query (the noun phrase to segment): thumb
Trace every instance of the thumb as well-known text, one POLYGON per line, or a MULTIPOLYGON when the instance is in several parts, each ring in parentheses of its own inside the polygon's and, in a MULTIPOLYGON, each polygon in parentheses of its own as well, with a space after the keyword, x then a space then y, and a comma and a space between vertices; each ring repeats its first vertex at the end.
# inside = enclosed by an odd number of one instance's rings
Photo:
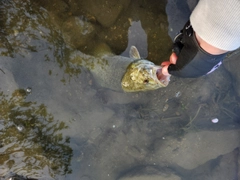
POLYGON ((172 63, 169 61, 165 61, 161 63, 162 68, 164 66, 170 65, 172 63))
POLYGON ((170 63, 172 64, 176 64, 177 60, 177 57, 176 53, 173 52, 170 57, 170 63))
POLYGON ((166 66, 162 67, 162 73, 163 75, 167 76, 171 75, 168 73, 168 66, 170 65, 164 65, 166 66))

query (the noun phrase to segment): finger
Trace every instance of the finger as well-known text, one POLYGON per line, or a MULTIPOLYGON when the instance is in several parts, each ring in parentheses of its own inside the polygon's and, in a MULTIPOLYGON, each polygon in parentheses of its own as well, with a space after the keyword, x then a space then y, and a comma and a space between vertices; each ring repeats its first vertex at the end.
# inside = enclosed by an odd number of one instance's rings
POLYGON ((170 65, 172 63, 169 61, 165 61, 161 63, 161 67, 162 66, 170 65))
POLYGON ((167 65, 163 67, 162 70, 162 74, 166 76, 167 76, 171 75, 168 73, 168 66, 170 65, 167 65))
POLYGON ((170 57, 170 60, 171 64, 176 64, 177 58, 177 57, 176 53, 172 53, 170 57))

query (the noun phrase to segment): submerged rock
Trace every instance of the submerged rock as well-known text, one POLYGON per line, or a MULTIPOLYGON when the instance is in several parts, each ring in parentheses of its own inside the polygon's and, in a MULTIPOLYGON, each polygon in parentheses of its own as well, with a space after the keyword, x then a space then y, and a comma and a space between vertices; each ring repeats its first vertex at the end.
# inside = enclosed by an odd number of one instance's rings
POLYGON ((52 0, 51 2, 47 0, 42 0, 40 1, 36 0, 32 0, 35 2, 45 8, 50 12, 55 12, 53 13, 61 15, 65 13, 69 10, 69 7, 67 3, 65 2, 63 1, 65 0, 52 0))
POLYGON ((240 58, 240 49, 237 50, 229 55, 227 57, 224 61, 223 66, 224 64, 224 66, 230 74, 231 75, 233 80, 232 83, 233 81, 233 86, 237 96, 238 96, 239 99, 240 97, 240 70, 239 72, 240 64, 239 62, 240 58))
POLYGON ((72 2, 70 5, 72 9, 72 11, 76 14, 82 14, 82 11, 76 7, 80 7, 96 18, 99 23, 103 26, 105 27, 109 27, 113 24, 114 24, 118 17, 119 17, 123 10, 127 8, 130 2, 131 1, 125 0, 110 1, 100 0, 90 0, 86 1, 75 1, 75 3, 72 2), (75 5, 75 6, 72 5, 76 4, 75 5))
POLYGON ((169 141, 159 142, 155 146, 157 150, 154 158, 159 159, 159 161, 165 161, 171 164, 180 166, 185 169, 193 169, 203 164, 212 159, 214 159, 221 155, 227 154, 227 153, 231 152, 240 145, 239 139, 239 135, 240 131, 238 130, 229 130, 227 131, 210 131, 192 132, 185 135, 181 140, 175 139, 167 139, 169 141))
POLYGON ((16 82, 15 81, 15 80, 12 73, 7 69, 5 68, 0 68, 0 84, 1 84, 0 88, 0 92, 4 92, 7 95, 11 95, 15 90, 19 88, 16 82))
POLYGON ((133 169, 135 170, 131 171, 119 179, 117 180, 180 180, 182 179, 171 170, 167 168, 158 169, 157 167, 152 167, 150 166, 148 167, 133 169))
POLYGON ((93 24, 84 20, 84 18, 81 18, 73 16, 69 18, 63 23, 62 30, 63 36, 66 43, 76 49, 86 45, 94 37, 95 33, 95 28, 93 24))
POLYGON ((237 149, 232 152, 219 157, 206 163, 203 165, 191 171, 191 175, 185 180, 193 180, 191 179, 198 180, 228 180, 232 179, 232 180, 236 179, 238 170, 237 158, 238 156, 238 149, 237 149))

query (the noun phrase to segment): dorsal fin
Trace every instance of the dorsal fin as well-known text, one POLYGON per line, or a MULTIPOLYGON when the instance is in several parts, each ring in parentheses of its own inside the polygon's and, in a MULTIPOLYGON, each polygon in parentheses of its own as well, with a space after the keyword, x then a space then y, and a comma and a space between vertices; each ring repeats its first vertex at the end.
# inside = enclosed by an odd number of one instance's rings
POLYGON ((131 46, 129 53, 130 58, 137 59, 141 59, 140 55, 136 47, 135 46, 131 46))

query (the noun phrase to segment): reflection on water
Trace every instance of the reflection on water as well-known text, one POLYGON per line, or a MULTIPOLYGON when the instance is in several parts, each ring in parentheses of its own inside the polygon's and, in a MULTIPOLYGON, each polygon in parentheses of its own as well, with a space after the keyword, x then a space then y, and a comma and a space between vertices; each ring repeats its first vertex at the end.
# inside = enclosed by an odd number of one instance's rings
POLYGON ((1 49, 1 56, 7 56, 14 57, 18 55, 23 57, 27 57, 33 52, 50 51, 54 58, 54 59, 47 54, 46 53, 44 61, 57 61, 60 67, 63 67, 66 73, 70 74, 78 74, 80 70, 72 67, 66 62, 65 53, 67 53, 67 48, 64 42, 59 28, 54 24, 46 10, 40 7, 35 5, 30 1, 11 1, 6 0, 1 2, 2 6, 1 10, 2 10, 3 17, 1 17, 1 21, 5 24, 1 34, 1 40, 2 40, 0 45, 1 49))
POLYGON ((69 146, 70 141, 70 137, 62 137, 61 130, 68 128, 64 122, 59 122, 54 119, 53 115, 48 113, 46 106, 43 104, 38 105, 36 102, 29 102, 25 100, 27 93, 25 90, 20 89, 13 92, 11 97, 6 96, 2 91, 0 94, 1 99, 0 108, 1 129, 0 133, 1 145, 0 152, 1 160, 0 175, 3 176, 7 173, 12 172, 37 177, 41 177, 45 174, 55 178, 55 175, 64 175, 71 172, 70 166, 70 162, 72 155, 72 150, 69 146))
MULTIPOLYGON (((157 64, 167 59, 171 51, 171 39, 168 35, 172 36, 184 20, 180 20, 173 26, 178 19, 187 17, 183 10, 189 14, 193 4, 188 1, 179 2, 173 1, 137 1, 119 0, 115 1, 97 0, 82 1, 78 0, 58 0, 48 1, 28 0, 24 1, 16 0, 2 0, 1 5, 1 37, 0 50, 1 54, 0 89, 0 176, 6 176, 11 172, 21 175, 43 179, 55 179, 107 180, 118 179, 122 180, 131 179, 160 179, 167 177, 172 180, 225 179, 235 179, 239 173, 239 116, 240 108, 236 93, 238 85, 232 81, 231 72, 222 67, 212 74, 198 79, 180 79, 172 76, 171 82, 167 88, 150 92, 138 93, 123 93, 96 86, 98 79, 91 74, 85 69, 69 62, 69 53, 77 52, 92 59, 83 59, 90 65, 99 59, 95 56, 101 54, 122 54, 127 49, 128 45, 140 46, 140 54, 157 64), (214 124, 211 120, 216 118, 220 121, 214 124), (33 90, 29 93, 25 89, 29 87, 33 90), (169 14, 165 14, 166 7, 169 14)), ((113 69, 109 77, 114 76, 117 70, 113 69)))

